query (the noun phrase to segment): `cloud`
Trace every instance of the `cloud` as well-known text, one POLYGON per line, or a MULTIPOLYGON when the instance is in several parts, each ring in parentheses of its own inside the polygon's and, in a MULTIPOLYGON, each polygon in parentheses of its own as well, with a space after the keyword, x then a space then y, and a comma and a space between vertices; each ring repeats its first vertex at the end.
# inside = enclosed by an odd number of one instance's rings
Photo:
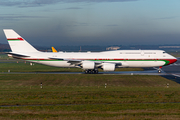
POLYGON ((64 2, 66 1, 67 2, 124 2, 135 1, 139 1, 137 0, 59 0, 64 2))
POLYGON ((5 0, 7 1, 3 0, 0 0, 0 6, 12 6, 27 7, 35 7, 44 5, 53 4, 60 2, 62 0, 5 0))
POLYGON ((73 10, 83 9, 79 7, 70 7, 65 9, 75 9, 73 10))
POLYGON ((120 25, 114 24, 110 24, 105 26, 112 27, 116 27, 120 25))
POLYGON ((137 0, 0 0, 0 6, 11 6, 26 7, 36 7, 45 5, 54 4, 61 2, 66 3, 81 2, 90 2, 88 3, 92 2, 90 3, 95 2, 99 2, 97 3, 102 2, 124 2, 139 1, 137 0))
POLYGON ((37 16, 29 16, 14 14, 0 14, 0 21, 5 21, 3 20, 10 21, 15 20, 15 21, 28 18, 28 19, 31 18, 45 18, 47 17, 37 16))

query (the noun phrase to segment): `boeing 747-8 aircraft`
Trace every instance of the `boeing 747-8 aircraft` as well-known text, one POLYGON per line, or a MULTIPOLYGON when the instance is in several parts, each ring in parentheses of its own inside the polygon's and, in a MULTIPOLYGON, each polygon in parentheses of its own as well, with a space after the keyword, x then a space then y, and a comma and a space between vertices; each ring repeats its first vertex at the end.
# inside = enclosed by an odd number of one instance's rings
POLYGON ((9 29, 4 29, 4 32, 11 48, 12 52, 7 53, 13 56, 12 57, 29 61, 46 65, 58 67, 74 67, 81 68, 85 70, 85 73, 98 73, 98 68, 100 68, 104 70, 105 71, 113 71, 116 69, 114 68, 123 67, 160 67, 171 64, 177 61, 178 60, 174 57, 166 53, 165 51, 161 50, 118 50, 114 51, 92 52, 41 52, 37 50, 32 46, 23 38, 14 31, 15 30, 9 29))

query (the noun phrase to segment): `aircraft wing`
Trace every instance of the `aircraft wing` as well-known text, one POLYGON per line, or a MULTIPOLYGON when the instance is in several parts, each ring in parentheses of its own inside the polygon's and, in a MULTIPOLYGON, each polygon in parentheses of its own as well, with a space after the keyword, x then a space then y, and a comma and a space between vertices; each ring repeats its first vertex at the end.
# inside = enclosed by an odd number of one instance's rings
POLYGON ((74 59, 70 59, 58 58, 50 58, 48 59, 61 60, 71 62, 81 62, 83 60, 74 59))
MULTIPOLYGON (((74 59, 70 59, 58 58, 57 58, 50 58, 48 59, 61 60, 68 61, 68 63, 75 63, 85 61, 91 61, 89 60, 74 59)), ((99 64, 103 62, 97 61, 92 61, 98 64, 99 62, 99 64)))
POLYGON ((90 61, 88 62, 94 62, 96 67, 100 67, 104 64, 102 63, 116 64, 114 65, 118 67, 122 66, 122 63, 109 62, 103 61, 96 61, 86 60, 74 59, 70 59, 56 58, 49 58, 51 59, 60 60, 67 61, 69 63, 73 64, 77 66, 81 66, 83 63, 83 61, 88 61, 86 62, 90 61))

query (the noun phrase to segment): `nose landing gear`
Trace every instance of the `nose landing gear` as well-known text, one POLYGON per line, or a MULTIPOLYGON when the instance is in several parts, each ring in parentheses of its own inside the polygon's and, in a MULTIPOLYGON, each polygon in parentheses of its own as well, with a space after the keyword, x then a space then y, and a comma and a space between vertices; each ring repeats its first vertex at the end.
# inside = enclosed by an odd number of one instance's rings
POLYGON ((161 65, 158 70, 158 73, 161 73, 162 72, 161 68, 163 67, 161 65))

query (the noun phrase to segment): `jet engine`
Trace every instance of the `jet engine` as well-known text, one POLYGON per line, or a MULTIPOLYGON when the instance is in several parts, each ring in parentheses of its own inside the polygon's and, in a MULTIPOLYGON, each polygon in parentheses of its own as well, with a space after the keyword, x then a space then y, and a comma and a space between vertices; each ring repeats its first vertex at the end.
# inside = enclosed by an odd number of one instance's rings
POLYGON ((111 63, 103 63, 102 67, 104 71, 114 71, 115 69, 115 64, 111 63))
POLYGON ((86 70, 87 69, 95 69, 95 63, 90 61, 83 61, 81 66, 83 67, 81 68, 86 70))

